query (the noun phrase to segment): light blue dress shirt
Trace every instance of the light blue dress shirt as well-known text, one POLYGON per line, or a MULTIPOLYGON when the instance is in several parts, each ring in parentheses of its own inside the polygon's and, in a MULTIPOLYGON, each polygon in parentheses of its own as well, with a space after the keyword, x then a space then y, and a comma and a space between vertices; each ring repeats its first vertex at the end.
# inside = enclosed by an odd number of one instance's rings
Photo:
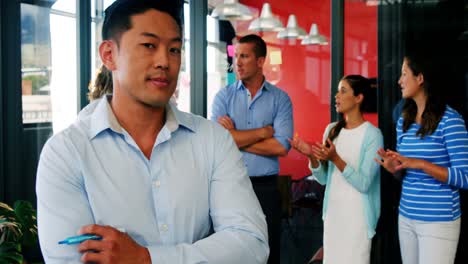
POLYGON ((149 161, 144 155, 130 135, 118 123, 107 100, 102 99, 92 103, 81 111, 76 122, 64 131, 52 137, 43 148, 39 164, 36 183, 39 237, 43 255, 47 263, 79 263, 80 254, 77 250, 77 245, 58 245, 58 241, 75 234, 82 226, 90 224, 108 225, 123 229, 139 244, 148 248, 153 263, 265 263, 269 252, 267 240, 267 228, 264 215, 254 193, 239 152, 229 132, 200 117, 179 111, 172 105, 167 106, 166 123, 158 135, 149 161))
MULTIPOLYGON (((227 86, 219 91, 213 102, 211 120, 217 122, 218 117, 227 116, 234 122, 236 130, 247 130, 259 128, 270 125, 275 129, 274 138, 280 142, 288 151, 291 147, 287 139, 292 138, 293 130, 293 119, 292 104, 290 98, 287 93, 275 86, 265 81, 253 99, 241 80, 227 86)), ((264 156, 242 151, 244 161, 248 171, 249 176, 261 176, 279 174, 279 164, 277 156, 264 156)))

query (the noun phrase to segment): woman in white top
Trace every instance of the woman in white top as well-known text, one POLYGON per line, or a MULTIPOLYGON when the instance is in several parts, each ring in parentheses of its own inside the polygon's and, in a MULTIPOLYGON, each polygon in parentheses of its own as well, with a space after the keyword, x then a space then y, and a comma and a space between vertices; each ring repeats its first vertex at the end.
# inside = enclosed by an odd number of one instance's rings
POLYGON ((323 206, 324 234, 324 263, 329 264, 355 263, 360 264, 370 263, 371 240, 375 233, 375 229, 380 212, 380 170, 373 160, 376 156, 376 151, 383 146, 383 138, 380 130, 365 120, 363 116, 363 106, 370 87, 369 81, 365 77, 358 75, 348 75, 341 79, 336 96, 336 111, 345 117, 340 121, 329 124, 325 130, 323 143, 309 144, 299 138, 294 138, 291 142, 292 146, 301 153, 307 156, 309 160, 309 167, 319 183, 327 185, 323 206))

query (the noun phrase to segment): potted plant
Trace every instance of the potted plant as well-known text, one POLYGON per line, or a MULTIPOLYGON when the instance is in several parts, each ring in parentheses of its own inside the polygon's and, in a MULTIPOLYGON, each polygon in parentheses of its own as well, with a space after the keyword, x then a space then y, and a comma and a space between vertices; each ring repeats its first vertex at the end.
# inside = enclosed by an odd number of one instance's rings
POLYGON ((23 256, 25 247, 32 247, 37 245, 38 239, 36 212, 30 202, 20 200, 15 202, 13 208, 4 203, 0 202, 0 263, 4 263, 21 264, 26 262, 23 256))

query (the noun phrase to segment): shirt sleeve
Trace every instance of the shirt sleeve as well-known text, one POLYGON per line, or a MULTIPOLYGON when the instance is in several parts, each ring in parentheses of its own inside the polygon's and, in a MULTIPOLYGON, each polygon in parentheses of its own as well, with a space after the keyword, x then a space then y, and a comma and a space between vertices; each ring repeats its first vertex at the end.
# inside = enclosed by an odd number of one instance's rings
POLYGON ((77 159, 78 155, 74 155, 74 146, 68 141, 59 136, 55 136, 47 142, 42 151, 37 172, 36 185, 38 220, 38 228, 40 245, 44 259, 46 263, 80 263, 81 254, 77 251, 77 245, 59 245, 58 241, 74 235, 82 226, 94 223, 92 213, 88 203, 86 194, 77 164, 77 159))
POLYGON ((448 178, 447 183, 452 186, 463 189, 468 189, 468 136, 465 124, 461 116, 457 116, 448 118, 445 123, 444 133, 444 137, 447 151, 449 156, 450 162, 450 167, 448 167, 448 178))
POLYGON ((221 136, 214 143, 214 159, 209 198, 210 204, 210 215, 214 230, 213 234, 192 244, 181 244, 173 246, 154 246, 148 247, 153 263, 224 263, 228 264, 249 263, 266 263, 269 252, 267 237, 267 227, 265 217, 254 192, 240 153, 230 135, 226 130, 221 130, 221 136))
POLYGON ((227 93, 227 87, 225 87, 218 92, 215 97, 212 104, 212 109, 211 113, 210 120, 217 122, 218 118, 223 116, 228 115, 227 93))
POLYGON ((369 138, 364 137, 364 141, 369 143, 361 147, 365 148, 361 152, 360 163, 358 168, 354 168, 348 164, 346 166, 342 174, 345 179, 357 190, 362 193, 366 193, 369 189, 376 177, 380 176, 380 165, 374 161, 374 158, 378 158, 377 152, 379 148, 383 147, 383 137, 380 131, 377 130, 377 133, 372 133, 372 136, 369 138))
POLYGON ((293 116, 292 103, 289 96, 284 92, 280 92, 281 95, 278 104, 278 110, 275 118, 273 122, 273 127, 275 131, 274 138, 280 142, 288 152, 291 147, 290 142, 289 144, 288 139, 291 139, 293 135, 293 116))
POLYGON ((325 185, 327 182, 328 177, 327 173, 326 166, 322 166, 321 162, 319 162, 319 166, 317 168, 313 168, 311 163, 309 161, 309 168, 313 175, 321 185, 325 185))

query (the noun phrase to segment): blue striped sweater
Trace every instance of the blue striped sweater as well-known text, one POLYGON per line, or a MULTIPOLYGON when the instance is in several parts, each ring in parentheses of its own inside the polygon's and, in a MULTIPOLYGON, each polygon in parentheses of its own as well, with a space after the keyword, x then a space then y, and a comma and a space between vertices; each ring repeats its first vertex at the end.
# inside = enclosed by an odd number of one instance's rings
POLYGON ((407 169, 402 188, 399 211, 401 215, 411 219, 425 221, 452 221, 457 219, 461 216, 460 205, 460 198, 458 189, 468 189, 468 135, 463 118, 451 107, 447 106, 446 110, 434 133, 425 136, 421 139, 416 133, 420 127, 420 124, 413 123, 407 131, 403 133, 403 118, 400 118, 397 125, 397 151, 403 156, 425 160, 440 166, 448 167, 448 179, 447 183, 440 182, 421 170, 413 169, 407 169))

